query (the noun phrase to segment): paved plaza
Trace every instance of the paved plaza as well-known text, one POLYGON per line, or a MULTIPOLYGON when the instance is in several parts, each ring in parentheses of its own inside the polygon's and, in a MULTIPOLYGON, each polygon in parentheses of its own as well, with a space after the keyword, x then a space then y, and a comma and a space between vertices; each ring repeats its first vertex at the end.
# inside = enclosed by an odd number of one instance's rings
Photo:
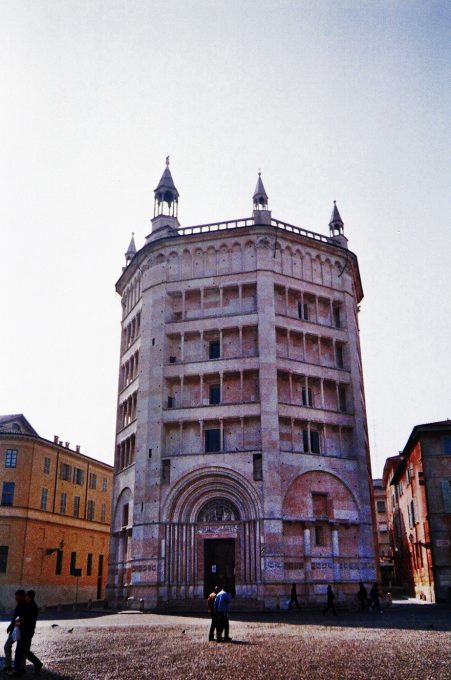
MULTIPOLYGON (((451 680, 451 608, 445 605, 424 605, 409 602, 396 604, 382 614, 340 610, 338 617, 322 616, 321 611, 306 610, 274 613, 231 614, 231 644, 208 643, 209 618, 205 615, 184 615, 100 612, 63 614, 45 613, 39 622, 32 648, 46 665, 40 677, 44 680, 138 680, 142 679, 159 680, 335 680, 385 679, 402 680, 451 680)), ((32 667, 28 664, 26 677, 32 677, 32 667)))

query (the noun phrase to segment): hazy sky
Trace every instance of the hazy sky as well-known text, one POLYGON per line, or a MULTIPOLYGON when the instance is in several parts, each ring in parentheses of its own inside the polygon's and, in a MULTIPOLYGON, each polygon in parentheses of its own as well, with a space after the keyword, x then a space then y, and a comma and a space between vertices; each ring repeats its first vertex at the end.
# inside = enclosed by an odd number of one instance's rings
POLYGON ((42 436, 81 445, 82 452, 109 462, 113 461, 121 307, 115 288, 132 230, 139 248, 150 231, 154 189, 164 169, 164 157, 171 153, 171 169, 180 195, 179 216, 182 226, 251 215, 252 195, 260 166, 274 217, 327 234, 333 199, 337 200, 351 249, 358 255, 365 295, 360 314, 362 350, 374 476, 380 475, 385 458, 403 448, 414 424, 451 418, 451 327, 450 84, 451 5, 445 1, 386 1, 184 0, 156 2, 1 0, 0 5, 0 162, 1 290, 4 303, 0 337, 0 414, 23 412, 42 436))

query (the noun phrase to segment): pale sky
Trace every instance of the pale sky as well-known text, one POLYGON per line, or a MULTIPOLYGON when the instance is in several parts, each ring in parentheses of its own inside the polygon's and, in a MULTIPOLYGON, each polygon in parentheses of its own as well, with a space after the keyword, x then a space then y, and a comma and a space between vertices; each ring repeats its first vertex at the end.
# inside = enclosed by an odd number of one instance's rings
POLYGON ((1 0, 0 5, 0 165, 1 287, 4 303, 0 337, 0 414, 22 412, 41 435, 51 439, 55 433, 90 456, 113 463, 121 307, 114 285, 120 275, 132 230, 139 248, 150 231, 154 189, 162 173, 166 155, 171 154, 171 171, 180 194, 179 217, 182 226, 250 216, 257 172, 260 167, 274 217, 327 235, 333 200, 337 200, 351 249, 358 255, 365 297, 361 305, 360 324, 368 420, 374 476, 380 476, 385 459, 403 448, 415 424, 450 418, 451 350, 450 97, 451 5, 444 1, 244 0, 178 0, 166 2, 1 0))

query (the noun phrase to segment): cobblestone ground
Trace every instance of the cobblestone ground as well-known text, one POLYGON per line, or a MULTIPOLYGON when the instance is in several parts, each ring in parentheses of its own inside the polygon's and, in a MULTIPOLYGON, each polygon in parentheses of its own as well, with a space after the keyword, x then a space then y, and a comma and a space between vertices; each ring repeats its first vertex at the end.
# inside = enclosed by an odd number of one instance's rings
MULTIPOLYGON (((336 617, 323 617, 320 612, 295 612, 231 615, 232 644, 208 643, 209 619, 202 616, 178 616, 143 614, 82 615, 40 621, 33 643, 33 649, 46 665, 40 676, 45 680, 141 680, 264 680, 357 680, 366 679, 451 680, 451 658, 450 609, 446 607, 405 605, 385 611, 383 615, 353 612, 343 613, 336 617)), ((31 679, 32 667, 27 666, 27 674, 31 679)))

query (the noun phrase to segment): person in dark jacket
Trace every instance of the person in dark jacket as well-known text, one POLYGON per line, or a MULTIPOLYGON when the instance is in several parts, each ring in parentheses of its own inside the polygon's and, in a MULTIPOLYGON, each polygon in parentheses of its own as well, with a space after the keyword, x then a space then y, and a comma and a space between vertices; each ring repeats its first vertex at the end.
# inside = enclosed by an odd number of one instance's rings
POLYGON ((298 599, 297 594, 296 585, 294 582, 291 587, 290 596, 290 600, 288 605, 288 609, 291 610, 294 604, 299 609, 301 609, 298 599))
POLYGON ((329 585, 327 587, 327 600, 326 607, 323 611, 323 615, 325 615, 329 609, 332 609, 333 615, 337 617, 337 614, 334 603, 335 596, 333 592, 332 587, 333 586, 329 585))
POLYGON ((35 600, 35 593, 33 589, 26 592, 25 601, 25 607, 22 615, 20 619, 20 639, 17 644, 16 649, 14 663, 14 670, 9 672, 8 675, 21 675, 25 673, 23 666, 25 658, 33 663, 35 675, 41 671, 43 664, 40 660, 30 649, 33 636, 35 631, 39 610, 35 600))
POLYGON ((375 609, 379 614, 383 613, 380 603, 380 598, 379 585, 375 581, 370 591, 371 606, 371 610, 375 609))
POLYGON ((368 595, 367 590, 364 585, 362 581, 359 584, 359 589, 357 593, 357 599, 358 599, 360 603, 360 607, 362 611, 366 608, 368 601, 368 595))
POLYGON ((5 660, 3 671, 12 671, 12 647, 15 641, 12 636, 13 631, 15 626, 15 622, 18 617, 20 621, 25 605, 25 590, 20 589, 15 592, 16 606, 12 615, 11 623, 8 625, 7 629, 8 637, 4 646, 5 660))

